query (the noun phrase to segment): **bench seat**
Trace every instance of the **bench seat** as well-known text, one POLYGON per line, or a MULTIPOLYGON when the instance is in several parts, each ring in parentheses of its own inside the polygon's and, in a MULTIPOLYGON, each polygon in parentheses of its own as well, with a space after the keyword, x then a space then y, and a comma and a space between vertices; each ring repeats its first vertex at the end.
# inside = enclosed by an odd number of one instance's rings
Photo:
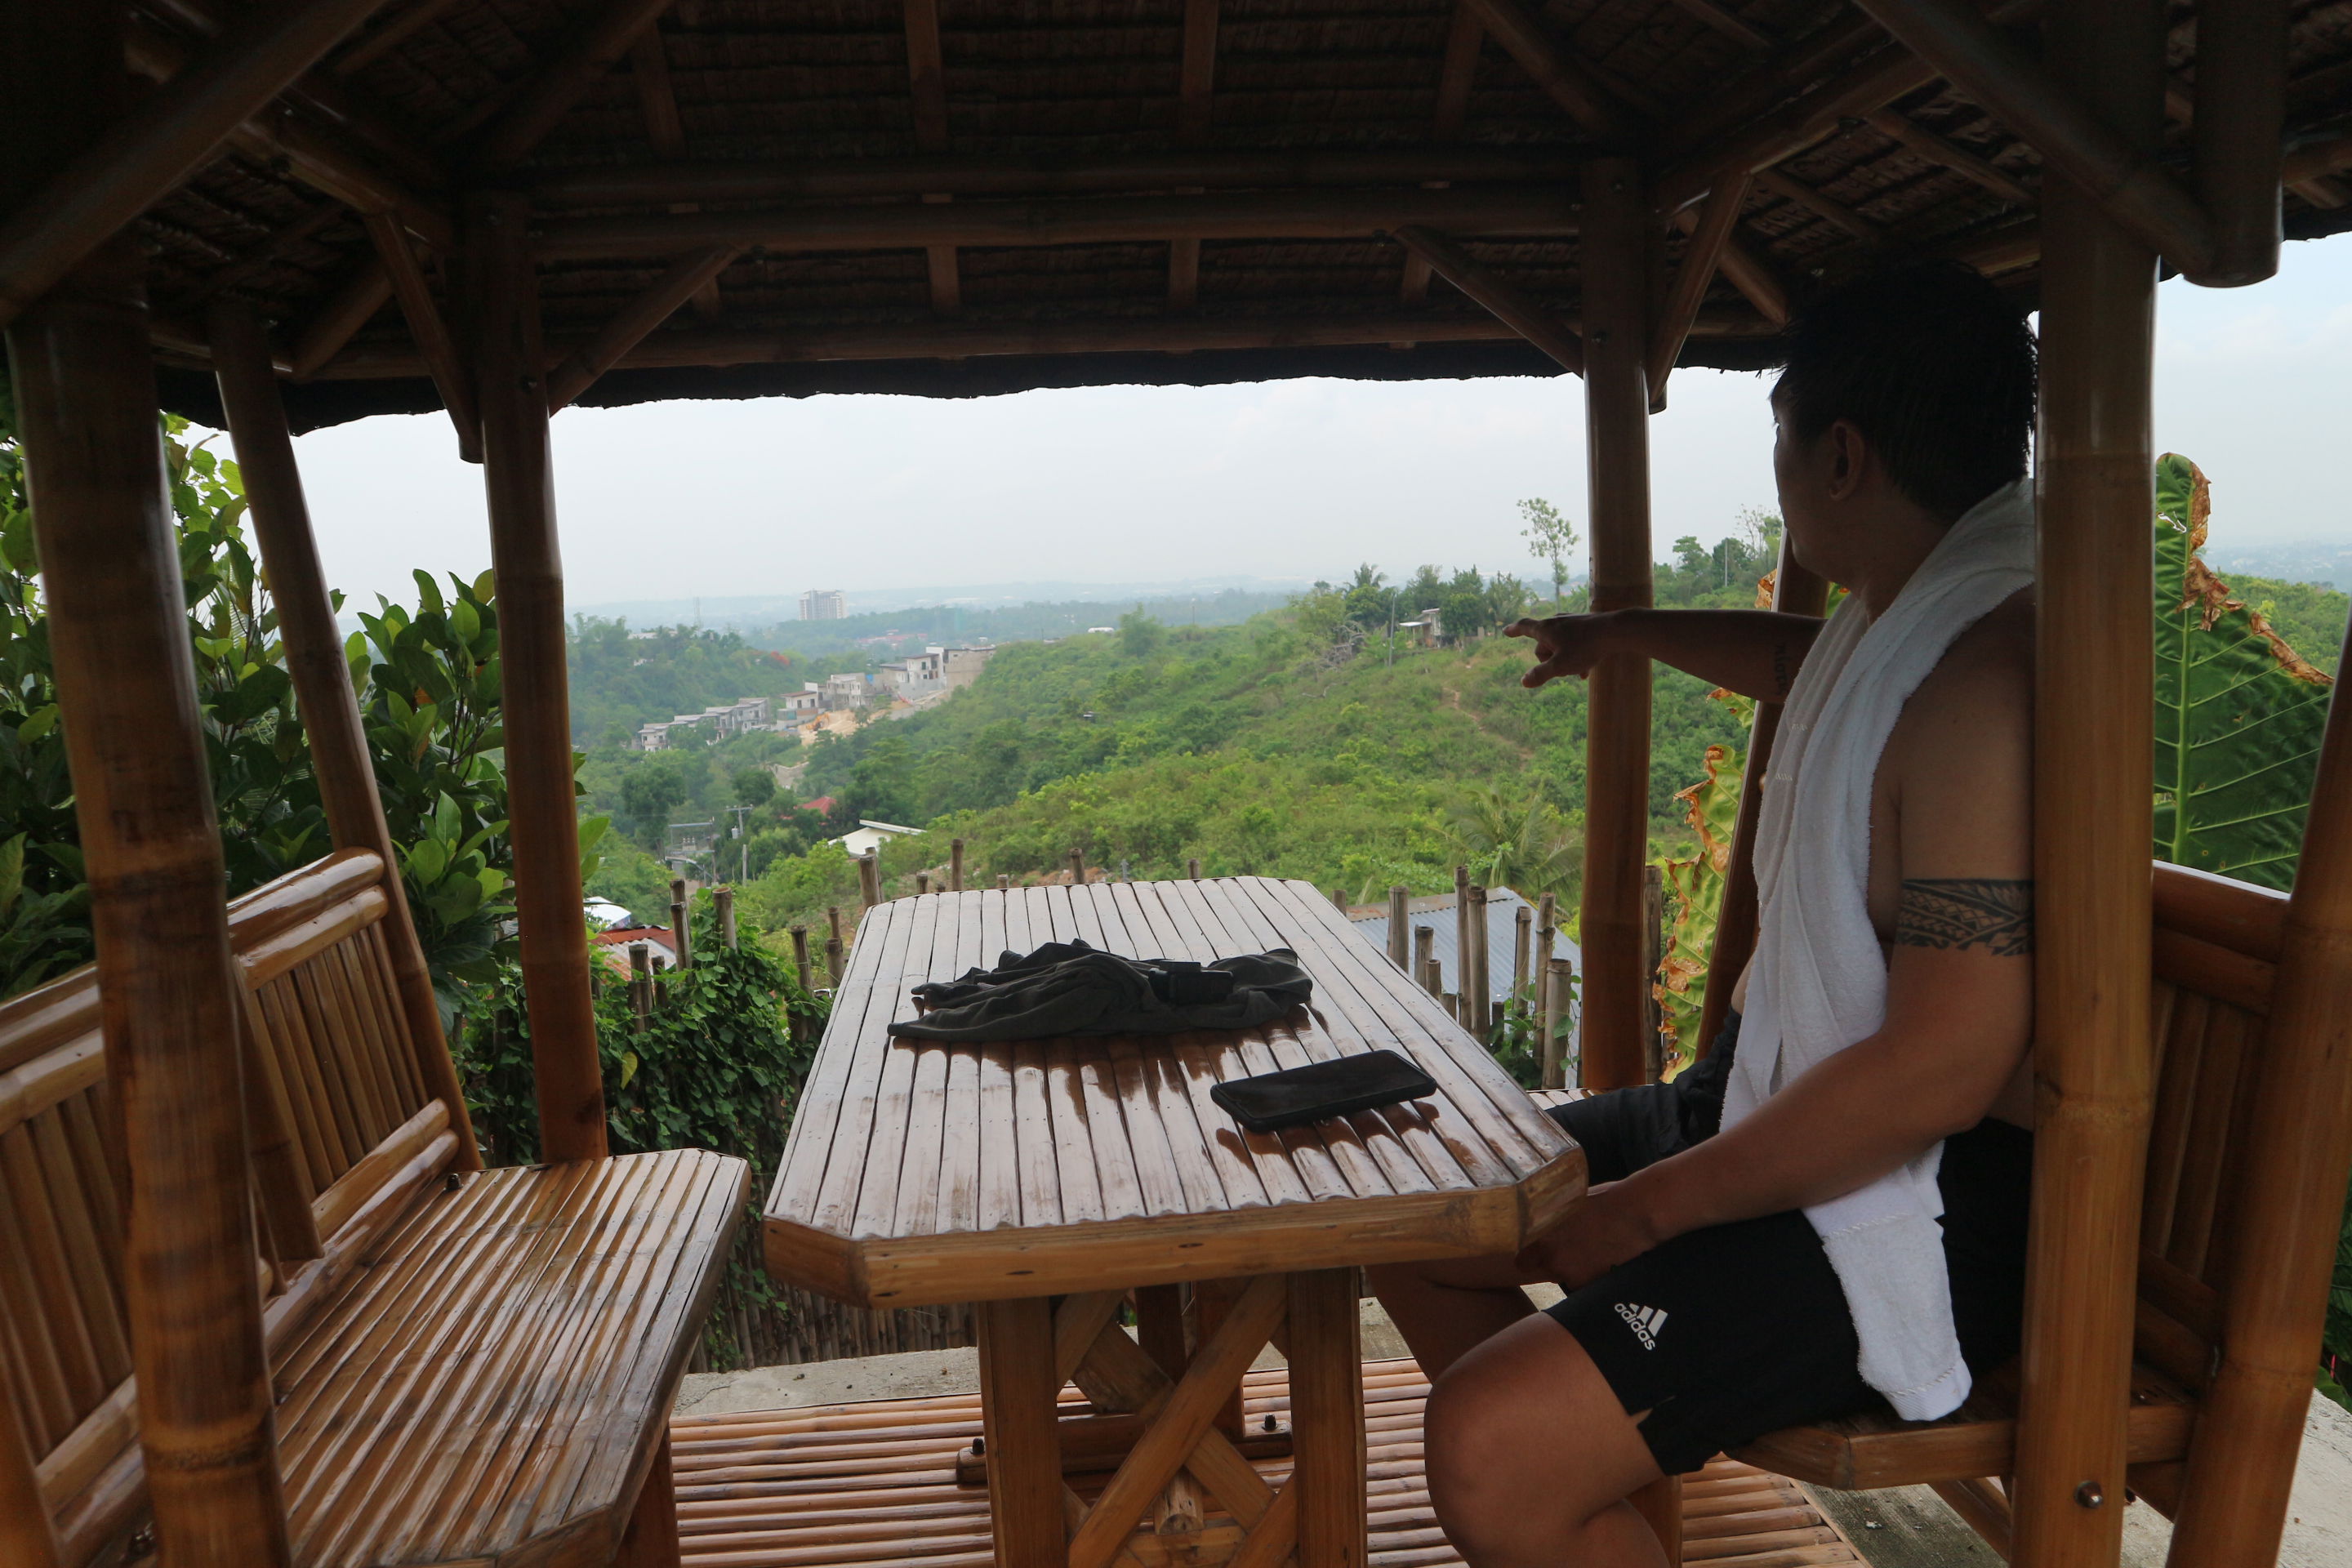
POLYGON ((306 1568, 362 1568, 375 1564, 512 1564, 611 1559, 658 1445, 668 1404, 722 1271, 748 1192, 747 1163, 698 1150, 677 1150, 572 1163, 485 1171, 432 1181, 357 1254, 348 1284, 285 1343, 277 1359, 280 1455, 295 1559, 306 1568))

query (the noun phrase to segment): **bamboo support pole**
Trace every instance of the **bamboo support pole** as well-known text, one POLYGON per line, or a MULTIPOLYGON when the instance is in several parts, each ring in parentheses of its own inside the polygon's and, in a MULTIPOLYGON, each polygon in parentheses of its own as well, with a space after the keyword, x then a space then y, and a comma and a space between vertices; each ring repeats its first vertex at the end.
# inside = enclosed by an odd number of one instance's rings
POLYGON ((1365 1568, 1370 1561, 1365 1502, 1367 1440, 1361 1384, 1360 1314, 1354 1289, 1354 1269, 1340 1268, 1291 1274, 1287 1278, 1287 1324, 1294 1469, 1286 1489, 1297 1490, 1297 1568, 1365 1568))
POLYGON ((1527 1011, 1526 994, 1530 973, 1534 910, 1522 903, 1515 911, 1514 953, 1510 1009, 1515 1015, 1523 1015, 1527 1011))
POLYGON ((2195 278, 2208 274, 2216 247, 2213 226, 2194 197, 2158 164, 2156 148, 2136 145, 2093 102, 2095 95, 2079 81, 2063 81, 2013 49, 1985 17, 1961 0, 1860 0, 1861 7, 1922 60, 2035 148, 2053 173, 2062 173, 2127 232, 2195 278))
POLYGON ((1413 953, 1410 973, 1432 996, 1442 994, 1443 987, 1438 976, 1438 961, 1435 955, 1435 930, 1426 924, 1412 928, 1413 953))
POLYGON ((884 901, 880 885, 878 865, 878 848, 868 851, 857 858, 857 866, 860 888, 861 910, 868 910, 884 901))
POLYGON ((1083 849, 1075 846, 1068 853, 1067 862, 1073 886, 1083 886, 1087 879, 1083 849))
MULTIPOLYGON (((224 139, 304 73, 383 0, 317 0, 314 4, 244 9, 219 39, 138 107, 77 147, 70 158, 48 165, 47 180, 17 193, 0 231, 0 326, 12 320, 150 205, 211 158, 224 139)), ((63 90, 85 91, 97 78, 121 79, 121 41, 118 32, 110 42, 112 58, 88 76, 58 84, 63 90)), ((10 29, 37 37, 28 16, 10 29)))
POLYGON ((2194 120, 2192 125, 2192 182, 2213 234, 2210 265, 2189 274, 2192 282, 2211 286, 2243 286, 2272 277, 2278 268, 2282 233, 2283 139, 2287 69, 2288 5, 2285 0, 2203 0, 2197 10, 2194 120))
POLYGON ((701 248, 681 258, 619 310, 593 337, 571 352, 549 373, 548 401, 551 414, 571 405, 604 373, 706 286, 713 282, 741 252, 740 246, 720 244, 701 248))
POLYGON ((1466 994, 1471 946, 1471 928, 1470 883, 1467 865, 1457 864, 1454 868, 1454 909, 1455 933, 1455 978, 1458 990, 1466 994))
POLYGON ((631 972, 628 994, 633 1018, 633 1031, 642 1035, 648 1028, 653 1004, 653 967, 650 943, 641 942, 629 944, 628 952, 631 972))
POLYGON ((1418 225, 1395 228, 1390 237, 1476 303, 1572 374, 1583 374, 1585 348, 1577 332, 1524 290, 1461 252, 1447 237, 1418 225))
POLYGON ((681 255, 710 245, 758 246, 780 254, 955 246, 1042 246, 1160 242, 1179 237, 1207 239, 1367 239, 1410 226, 1424 226, 1444 235, 1575 233, 1578 222, 1569 195, 1558 187, 1495 185, 1456 189, 1310 190, 901 204, 853 203, 761 212, 730 210, 547 220, 536 253, 546 261, 681 255))
POLYGON ((793 952, 793 959, 797 979, 803 991, 814 991, 810 955, 809 932, 806 924, 794 923, 789 929, 793 952))
MULTIPOLYGON (((1647 213, 1634 162, 1606 158, 1588 163, 1585 174, 1584 313, 1589 334, 1586 397, 1589 503, 1591 534, 1591 607, 1596 613, 1652 603, 1644 312, 1647 213)), ((1589 680, 1587 831, 1581 921, 1585 978, 1583 1077, 1587 1087, 1608 1089, 1643 1082, 1645 977, 1642 966, 1642 870, 1647 853, 1651 671, 1646 658, 1617 653, 1598 665, 1589 680)))
POLYGON ((676 963, 681 971, 692 966, 692 947, 689 931, 691 913, 690 900, 685 881, 681 879, 672 881, 670 908, 676 963))
MULTIPOLYGON (((1544 994, 1544 1022, 1540 1061, 1542 1088, 1558 1089, 1568 1088, 1566 1034, 1574 970, 1572 960, 1553 957, 1547 962, 1544 994)), ((1580 1060, 1580 1082, 1583 1076, 1580 1060)))
MULTIPOLYGON (((94 250, 79 247, 45 295, 26 300, 7 333, 26 469, 50 619, 51 649, 91 901, 107 1073, 128 1179, 121 1279, 154 1529, 163 1559, 186 1568, 289 1563, 257 1270, 238 1031, 243 1001, 230 956, 222 858, 161 445, 139 249, 128 236, 94 250)), ((17 168, 57 167, 104 129, 120 71, 120 42, 105 7, 11 7, 0 19, 39 69, 47 102, 17 102, 26 122, 17 168)))
POLYGON ((1196 858, 1187 859, 1187 879, 1192 880, 1200 880, 1202 875, 1201 861, 1196 858))
POLYGON ((841 939, 836 936, 828 938, 825 944, 827 966, 832 986, 836 988, 840 985, 845 970, 845 948, 841 939))
POLYGON ((393 294, 398 300, 406 323, 456 430, 461 461, 481 462, 480 426, 471 382, 453 338, 434 300, 404 225, 389 211, 365 214, 365 225, 393 294))
MULTIPOLYGON (((2141 1187, 2151 1092, 2149 847, 2152 832, 2151 373, 2157 253, 2063 167, 2044 177, 2038 479, 2040 616, 2035 722, 2036 1141, 2015 1480, 2013 1562, 2025 1568, 2113 1564, 2121 1544, 2141 1187)), ((2045 17, 2044 55, 2062 86, 2134 158, 2154 153, 2162 130, 2166 16, 2155 0, 2072 0, 2045 17)))
POLYGON ((714 890, 714 905, 716 917, 719 922, 721 946, 732 952, 740 946, 734 901, 735 894, 731 887, 721 886, 714 890))
POLYGON ((1488 906, 1487 889, 1474 883, 1470 889, 1469 927, 1471 933, 1471 944, 1461 985, 1475 1029, 1483 1038, 1493 1026, 1490 973, 1491 935, 1487 914, 1488 906))
POLYGON ((959 892, 965 890, 965 840, 959 837, 950 840, 950 890, 959 892))
POLYGON ((1330 897, 1334 907, 1343 912, 1349 907, 1345 896, 1344 889, 1335 887, 1331 891, 1330 897))
POLYGON ((1748 193, 1749 181, 1735 174, 1717 184, 1697 216, 1673 283, 1651 331, 1646 364, 1652 411, 1664 407, 1665 385, 1740 216, 1748 193))
POLYGON ((466 213, 478 395, 484 436, 484 474, 499 609, 506 746, 522 975, 530 1016, 534 1086, 543 1158, 551 1162, 602 1157, 608 1150, 594 1016, 584 984, 587 960, 567 681, 562 563, 556 531, 547 413, 539 378, 541 363, 536 282, 527 250, 528 200, 511 192, 479 192, 467 198, 466 213))
POLYGON ((1008 890, 1011 885, 1010 875, 1005 873, 1001 873, 997 875, 996 886, 999 890, 1008 890))
POLYGON ((1412 973, 1409 927, 1409 890, 1403 885, 1392 885, 1388 890, 1388 915, 1387 949, 1389 958, 1400 970, 1412 973))
MULTIPOLYGON (((1760 816, 1762 784, 1771 760, 1782 704, 1759 701, 1755 710, 1742 776, 1741 795, 1704 991, 1699 1037, 1693 1043, 1693 1062, 1705 1059, 1728 1019, 1732 995, 1757 944, 1759 912, 1753 847, 1760 816)), ((1784 533, 1775 573, 1772 608, 1782 613, 1821 616, 1826 608, 1828 583, 1798 563, 1784 533)))
POLYGON ((1042 1299, 983 1302, 977 1307, 983 1424, 991 1481, 990 1512, 997 1563, 1007 1568, 1042 1568, 1068 1562, 1058 1446, 1054 1427, 1059 1380, 1054 1377, 1053 1326, 1049 1301, 1042 1299))
POLYGON ((928 894, 930 889, 930 879, 928 871, 918 870, 915 874, 915 890, 918 896, 928 894))
POLYGON ((210 338, 213 361, 259 549, 278 617, 285 655, 331 839, 338 847, 370 849, 384 865, 383 889, 390 906, 383 928, 400 1005, 415 1047, 422 1079, 449 1112, 449 1124, 459 1139, 459 1169, 480 1170, 481 1159, 451 1053, 444 1035, 436 995, 409 908, 310 518, 263 325, 250 307, 225 302, 212 311, 210 338))
POLYGON ((2175 1522, 2170 1561, 2175 1568, 2221 1568, 2275 1560, 2310 1394, 2313 1353, 2323 1322, 2347 1170, 2352 1163, 2352 710, 2338 691, 2330 710, 2270 1005, 2269 1026, 2234 1197, 2231 1263, 2223 1291, 2220 1357, 2192 1440, 2175 1522))

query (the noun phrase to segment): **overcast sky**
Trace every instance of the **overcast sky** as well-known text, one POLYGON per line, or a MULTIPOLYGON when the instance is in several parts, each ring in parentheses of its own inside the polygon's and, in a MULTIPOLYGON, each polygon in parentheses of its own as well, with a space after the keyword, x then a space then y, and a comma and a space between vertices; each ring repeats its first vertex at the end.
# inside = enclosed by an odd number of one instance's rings
MULTIPOLYGON (((562 412, 552 424, 568 594, 571 603, 1031 580, 1125 583, 1229 575, 1330 578, 1367 560, 1396 575, 1423 563, 1539 574, 1518 535, 1517 499, 1541 495, 1584 525, 1580 382, 1561 378, 1407 383, 1295 381, 1202 389, 1111 387, 956 401, 881 396, 678 403, 562 412)), ((2287 247, 2281 277, 2250 290, 2203 290, 2176 280, 2161 289, 2156 440, 2196 458, 2213 480, 2215 548, 2352 536, 2343 459, 2352 420, 2352 236, 2287 247)), ((304 437, 298 444, 331 580, 365 605, 377 594, 413 599, 412 567, 475 574, 489 563, 478 468, 459 462, 446 420, 438 416, 374 418, 304 437)), ((1680 370, 1652 431, 1656 553, 1686 532, 1710 542, 1729 531, 1742 507, 1772 505, 1765 382, 1757 376, 1680 370)))

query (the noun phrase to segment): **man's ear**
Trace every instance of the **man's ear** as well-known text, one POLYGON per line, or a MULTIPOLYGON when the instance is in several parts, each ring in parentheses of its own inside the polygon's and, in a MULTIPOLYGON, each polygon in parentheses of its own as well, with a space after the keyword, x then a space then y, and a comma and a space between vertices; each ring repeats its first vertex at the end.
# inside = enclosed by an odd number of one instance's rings
POLYGON ((1850 499, 1859 486, 1864 463, 1866 447, 1863 436, 1853 425, 1844 419, 1833 422, 1824 436, 1827 460, 1826 489, 1833 500, 1850 499))

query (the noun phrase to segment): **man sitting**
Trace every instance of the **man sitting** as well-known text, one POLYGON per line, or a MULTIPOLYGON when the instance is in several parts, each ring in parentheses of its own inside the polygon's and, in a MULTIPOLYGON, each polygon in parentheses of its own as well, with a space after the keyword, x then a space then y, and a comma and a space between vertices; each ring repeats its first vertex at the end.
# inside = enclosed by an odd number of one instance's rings
POLYGON ((1848 595, 1829 623, 1767 612, 1631 610, 1518 623, 1540 658, 1525 684, 1587 674, 1610 653, 1637 653, 1785 709, 1759 839, 1760 940, 1720 1039, 1675 1081, 1599 1095, 1552 1112, 1590 1159, 1591 1194, 1519 1256, 1374 1268, 1373 1287, 1434 1384, 1426 1412, 1427 1475, 1438 1519, 1472 1568, 1653 1568, 1664 1559, 1628 1495, 1771 1430, 1891 1403, 1914 1419, 1945 1415, 2019 1343, 2032 1143, 2032 504, 2024 476, 2034 398, 2034 343, 2019 312, 1975 272, 1946 265, 1890 272, 1824 298, 1791 324, 1772 405, 1780 505, 1795 557, 1848 595), (1538 1313, 1519 1287, 1555 1280, 1565 1299, 1538 1313))

